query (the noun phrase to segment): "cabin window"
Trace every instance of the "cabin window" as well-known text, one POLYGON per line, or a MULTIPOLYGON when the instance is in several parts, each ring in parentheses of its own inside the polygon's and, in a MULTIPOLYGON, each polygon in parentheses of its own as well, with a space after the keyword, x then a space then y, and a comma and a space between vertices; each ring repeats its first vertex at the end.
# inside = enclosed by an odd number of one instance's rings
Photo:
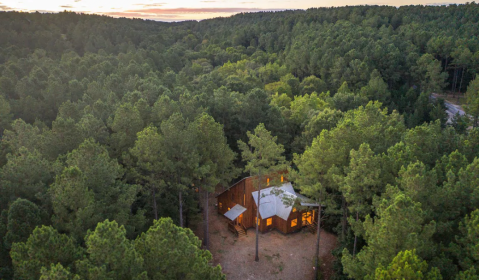
POLYGON ((268 187, 270 184, 270 180, 271 179, 267 178, 267 183, 268 187))
POLYGON ((308 211, 310 212, 306 212, 302 214, 302 221, 303 225, 305 225, 312 224, 312 220, 313 216, 312 218, 313 211, 308 211))
POLYGON ((256 216, 255 219, 258 226, 260 225, 260 218, 259 220, 256 216))
POLYGON ((228 211, 232 208, 228 207, 228 211))
POLYGON ((297 219, 295 219, 291 221, 291 227, 293 227, 297 226, 297 219))
POLYGON ((281 182, 285 181, 284 180, 284 177, 282 175, 281 177, 281 182))
POLYGON ((222 209, 222 204, 223 203, 219 202, 219 209, 222 209))
POLYGON ((273 225, 272 224, 272 218, 269 218, 265 221, 267 222, 267 226, 273 225))
POLYGON ((296 212, 297 210, 297 209, 293 207, 292 212, 296 212))

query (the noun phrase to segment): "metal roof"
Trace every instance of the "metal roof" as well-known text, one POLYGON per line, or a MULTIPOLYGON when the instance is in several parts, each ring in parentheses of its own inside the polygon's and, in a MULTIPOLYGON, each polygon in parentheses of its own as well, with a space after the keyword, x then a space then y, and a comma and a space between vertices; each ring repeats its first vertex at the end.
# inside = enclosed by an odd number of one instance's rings
POLYGON ((319 204, 313 200, 304 196, 300 194, 296 193, 296 196, 301 200, 300 202, 301 206, 319 207, 319 204))
MULTIPOLYGON (((276 215, 284 220, 287 220, 292 209, 292 206, 286 205, 283 200, 286 196, 293 198, 296 198, 295 193, 290 181, 280 186, 279 187, 275 186, 261 190, 261 196, 260 200, 261 204, 259 210, 262 220, 276 215)), ((257 206, 258 204, 257 198, 258 194, 258 191, 254 191, 252 195, 257 206)))
POLYGON ((240 215, 247 210, 247 209, 242 206, 238 204, 237 204, 223 215, 227 216, 226 217, 233 221, 240 215))
MULTIPOLYGON (((316 202, 302 195, 296 193, 293 188, 291 182, 287 182, 278 187, 276 186, 271 187, 261 190, 261 196, 260 200, 261 204, 259 210, 262 220, 276 215, 284 220, 287 220, 292 210, 292 206, 288 205, 284 200, 293 200, 299 198, 302 206, 307 206, 316 207, 320 206, 316 202)), ((257 199, 258 191, 252 192, 252 193, 256 206, 258 205, 257 199)))

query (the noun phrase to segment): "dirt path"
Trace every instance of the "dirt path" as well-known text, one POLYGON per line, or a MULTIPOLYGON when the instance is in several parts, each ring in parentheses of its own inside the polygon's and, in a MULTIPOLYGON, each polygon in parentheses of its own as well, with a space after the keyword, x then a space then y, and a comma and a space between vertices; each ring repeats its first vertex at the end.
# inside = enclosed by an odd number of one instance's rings
MULTIPOLYGON (((267 279, 313 279, 314 273, 313 267, 315 251, 316 237, 305 229, 299 232, 285 235, 275 230, 259 236, 260 262, 254 262, 255 250, 255 232, 253 228, 248 230, 247 237, 238 239, 227 228, 227 218, 218 214, 214 206, 217 201, 212 194, 209 207, 210 213, 210 249, 214 259, 214 264, 220 264, 228 280, 267 279)), ((332 267, 333 257, 330 252, 336 247, 336 236, 322 230, 320 244, 321 272, 325 280, 329 279, 332 274, 332 267)), ((203 230, 200 223, 196 233, 201 239, 203 230)))

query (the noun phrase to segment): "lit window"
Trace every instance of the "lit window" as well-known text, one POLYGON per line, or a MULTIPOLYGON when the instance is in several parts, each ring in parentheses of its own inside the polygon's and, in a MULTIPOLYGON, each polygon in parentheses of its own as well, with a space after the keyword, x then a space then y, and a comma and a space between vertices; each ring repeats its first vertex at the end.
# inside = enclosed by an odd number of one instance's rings
POLYGON ((257 223, 259 227, 260 223, 260 218, 259 220, 256 216, 255 220, 256 218, 256 223, 257 223))
POLYGON ((220 210, 222 207, 222 203, 220 201, 219 206, 220 210))
POLYGON ((273 225, 272 224, 272 218, 268 218, 267 221, 267 226, 273 225))
POLYGON ((284 180, 284 177, 282 175, 281 177, 281 182, 285 181, 284 180))
POLYGON ((293 207, 292 212, 296 212, 297 210, 297 209, 293 207))
POLYGON ((293 227, 297 226, 297 219, 295 219, 291 221, 291 227, 293 227))
POLYGON ((270 179, 268 178, 267 178, 267 183, 268 187, 270 183, 270 179))
POLYGON ((231 208, 228 207, 228 212, 231 208))
POLYGON ((312 213, 314 212, 310 211, 309 212, 303 213, 302 216, 302 221, 303 225, 312 224, 312 213))

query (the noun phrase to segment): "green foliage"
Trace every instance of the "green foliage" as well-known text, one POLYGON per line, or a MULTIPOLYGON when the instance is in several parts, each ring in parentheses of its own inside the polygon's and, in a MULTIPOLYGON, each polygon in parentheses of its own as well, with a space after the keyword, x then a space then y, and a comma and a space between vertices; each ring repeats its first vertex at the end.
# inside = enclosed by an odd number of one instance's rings
POLYGON ((431 54, 425 54, 421 56, 417 62, 417 66, 415 70, 417 74, 418 81, 421 87, 421 91, 428 94, 433 93, 441 93, 446 86, 446 82, 447 74, 442 71, 441 63, 435 59, 431 54))
POLYGON ((466 112, 472 116, 473 118, 473 127, 477 127, 478 123, 479 113, 479 80, 476 75, 476 79, 473 80, 469 85, 466 92, 467 104, 465 107, 466 112))
POLYGON ((174 225, 171 219, 164 218, 156 220, 151 228, 136 239, 134 243, 136 250, 144 260, 144 268, 150 279, 225 279, 220 266, 212 267, 209 263, 212 259, 211 254, 207 251, 201 249, 201 241, 195 236, 191 230, 178 227, 174 225))
POLYGON ((76 266, 79 274, 86 279, 135 279, 143 272, 143 259, 135 249, 133 242, 126 238, 126 231, 123 226, 119 226, 117 222, 107 220, 98 224, 94 231, 89 231, 85 238, 87 258, 78 262, 76 266))
POLYGON ((434 233, 435 229, 435 222, 426 223, 424 219, 425 215, 420 203, 415 202, 409 197, 394 187, 388 187, 387 191, 376 203, 375 207, 376 217, 372 218, 368 215, 363 224, 364 237, 368 245, 362 248, 362 250, 353 258, 348 251, 344 248, 342 260, 344 271, 351 277, 358 279, 374 273, 375 269, 381 265, 389 264, 400 251, 416 249, 419 256, 424 257, 431 256, 434 251, 434 245, 432 244, 431 237, 434 233))
POLYGON ((30 151, 24 147, 20 147, 17 153, 7 155, 7 162, 0 170, 0 193, 1 195, 0 200, 1 204, 0 209, 6 209, 11 202, 18 198, 23 198, 35 202, 41 202, 45 203, 46 200, 45 193, 47 189, 47 185, 52 181, 52 164, 47 160, 36 150, 30 151))
POLYGON ((271 135, 271 134, 262 123, 255 128, 254 133, 248 132, 247 134, 249 139, 248 144, 240 140, 238 143, 240 148, 242 151, 242 159, 246 162, 245 171, 250 173, 251 176, 258 176, 256 185, 257 183, 260 187, 264 180, 264 177, 286 169, 286 163, 285 158, 282 154, 284 153, 284 149, 282 145, 276 143, 277 137, 271 135))
POLYGON ((53 263, 50 268, 51 269, 46 269, 44 266, 41 270, 41 275, 40 280, 78 280, 82 279, 77 275, 74 275, 71 273, 66 269, 59 263, 55 265, 53 263))
POLYGON ((11 123, 13 117, 11 113, 11 110, 10 105, 6 98, 2 95, 0 95, 0 138, 3 134, 3 130, 10 128, 10 121, 11 123))
POLYGON ((457 244, 452 245, 459 260, 460 266, 465 270, 470 270, 470 272, 465 274, 476 274, 473 270, 478 268, 479 262, 479 210, 474 210, 470 215, 466 215, 464 219, 460 224, 460 231, 461 235, 456 236, 456 240, 457 244))
POLYGON ((347 176, 339 179, 342 183, 340 189, 349 205, 350 211, 354 213, 360 213, 362 217, 371 212, 371 208, 367 205, 367 201, 371 200, 374 195, 381 192, 380 185, 380 164, 379 157, 375 157, 373 151, 370 149, 368 144, 361 144, 358 151, 352 149, 350 152, 350 161, 349 166, 346 170, 347 176))
POLYGON ((398 253, 398 254, 392 261, 387 268, 381 267, 377 268, 374 275, 371 279, 385 279, 428 279, 432 280, 435 279, 439 280, 443 278, 441 276, 438 272, 438 268, 433 268, 429 273, 427 272, 428 268, 426 261, 422 261, 416 254, 414 250, 411 251, 407 250, 398 253))
MULTIPOLYGON (((64 12, 58 14, 5 12, 0 15, 0 210, 4 210, 0 222, 0 278, 11 279, 13 259, 18 278, 95 278, 154 279, 141 269, 129 275, 120 264, 131 262, 146 271, 146 258, 141 262, 133 240, 161 216, 170 217, 182 226, 191 226, 199 217, 200 199, 218 183, 228 185, 244 166, 234 156, 240 152, 248 163, 245 170, 254 176, 285 169, 285 159, 294 159, 289 176, 304 194, 325 204, 324 226, 340 236, 340 248, 352 249, 351 234, 357 235, 356 254, 352 261, 344 253, 344 267, 338 262, 337 278, 345 277, 342 272, 360 280, 380 266, 390 276, 387 265, 408 274, 404 259, 417 259, 405 253, 393 261, 400 251, 413 250, 431 266, 440 267, 444 279, 474 279, 477 269, 464 228, 478 205, 479 130, 468 128, 477 126, 477 75, 479 71, 479 46, 476 39, 478 3, 444 6, 357 6, 237 15, 223 19, 170 23, 113 18, 64 12), (49 223, 83 247, 85 234, 89 231, 91 255, 81 258, 82 274, 72 262, 62 263, 59 259, 23 266, 19 265, 20 246, 10 260, 6 244, 28 244, 28 234, 35 226, 49 223), (431 98, 429 93, 445 91, 448 84, 453 94, 467 90, 465 109, 470 117, 455 117, 449 123, 444 100, 431 98), (98 251, 109 252, 108 266, 99 264, 98 251), (37 209, 50 217, 38 221, 37 209), (357 211, 358 221, 346 220, 357 211), (9 223, 15 228, 6 239, 9 223), (431 235, 429 230, 435 222, 437 230, 431 235), (385 188, 388 184, 397 185, 397 189, 385 188), (124 253, 130 257, 122 259, 116 256, 124 253), (113 246, 104 249, 102 241, 113 246), (101 231, 110 228, 111 234, 101 231)), ((187 274, 185 263, 174 277, 198 279, 221 277, 206 264, 211 258, 199 252, 202 274, 187 274)), ((175 261, 153 258, 150 271, 157 263, 175 261)), ((164 225, 174 232, 183 230, 164 225)), ((426 279, 430 272, 420 270, 426 279)))
POLYGON ((366 96, 370 100, 376 100, 381 102, 385 104, 389 103, 391 96, 387 85, 382 78, 379 71, 375 70, 371 73, 371 77, 369 81, 367 86, 361 88, 360 93, 362 96, 366 96))
POLYGON ((35 229, 26 242, 20 243, 14 243, 10 253, 15 271, 15 278, 24 279, 39 279, 41 274, 41 267, 50 267, 50 265, 59 263, 64 267, 72 267, 74 262, 82 257, 82 249, 78 248, 74 239, 59 233, 51 227, 42 226, 35 229))
POLYGON ((4 237, 4 242, 7 246, 7 248, 11 248, 12 244, 18 242, 25 242, 36 227, 42 224, 43 220, 45 220, 45 215, 39 207, 33 203, 25 199, 19 198, 12 203, 8 211, 8 218, 6 226, 6 233, 4 237))

